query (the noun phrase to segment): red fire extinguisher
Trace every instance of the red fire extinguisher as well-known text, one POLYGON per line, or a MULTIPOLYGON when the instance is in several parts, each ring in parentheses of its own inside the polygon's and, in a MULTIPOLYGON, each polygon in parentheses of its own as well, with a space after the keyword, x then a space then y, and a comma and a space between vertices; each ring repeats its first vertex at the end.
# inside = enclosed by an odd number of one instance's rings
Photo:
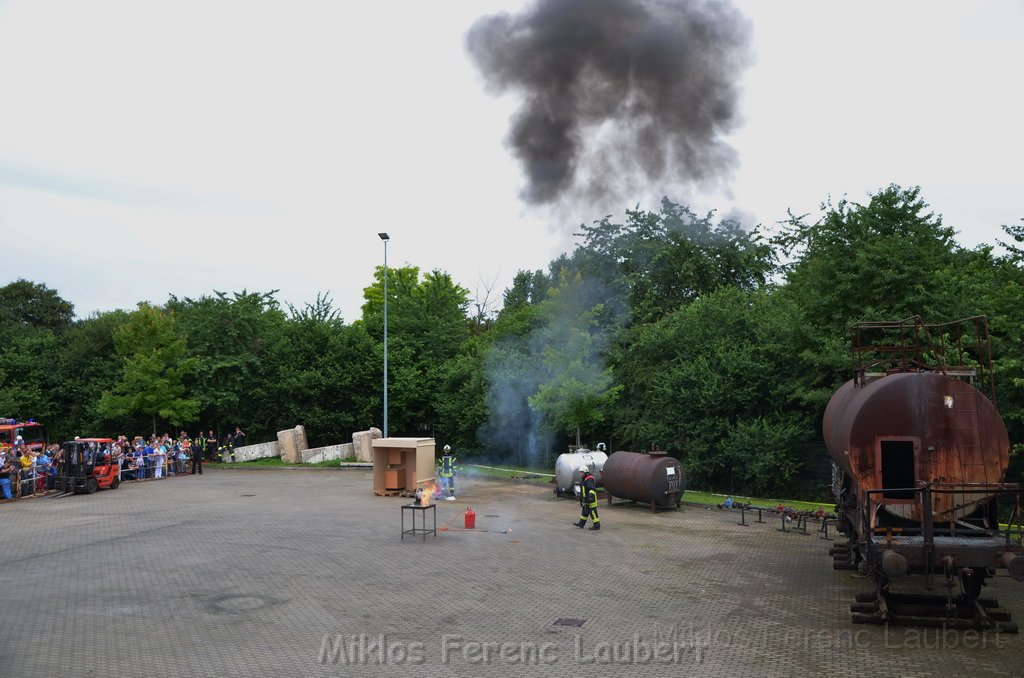
POLYGON ((475 518, 476 514, 471 508, 467 507, 465 514, 465 529, 475 529, 475 518))

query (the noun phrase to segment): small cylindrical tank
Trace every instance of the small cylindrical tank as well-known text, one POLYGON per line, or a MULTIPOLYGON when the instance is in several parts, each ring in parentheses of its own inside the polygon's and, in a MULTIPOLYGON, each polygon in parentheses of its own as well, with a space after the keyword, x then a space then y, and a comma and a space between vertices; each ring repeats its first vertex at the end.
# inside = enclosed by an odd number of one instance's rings
POLYGON ((652 510, 656 508, 671 508, 678 505, 685 491, 685 473, 679 461, 664 453, 637 453, 625 451, 617 451, 610 455, 604 465, 603 478, 603 486, 609 495, 651 505, 652 510))
POLYGON ((573 452, 561 454, 556 460, 555 468, 556 484, 556 494, 579 495, 579 485, 581 478, 579 471, 581 466, 586 465, 594 476, 598 486, 602 485, 603 468, 608 458, 606 453, 583 448, 573 452))

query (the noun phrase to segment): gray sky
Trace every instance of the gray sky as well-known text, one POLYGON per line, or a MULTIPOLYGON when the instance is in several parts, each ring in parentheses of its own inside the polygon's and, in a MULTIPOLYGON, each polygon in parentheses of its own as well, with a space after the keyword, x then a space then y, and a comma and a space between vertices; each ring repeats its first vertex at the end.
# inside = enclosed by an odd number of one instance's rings
MULTIPOLYGON (((502 10, 516 12, 526 4, 515 0, 400 1, 375 3, 91 0, 0 0, 0 233, 7 249, 0 265, 0 285, 22 277, 54 287, 84 317, 93 312, 219 291, 279 289, 278 299, 300 305, 328 291, 347 322, 358 318, 363 289, 384 257, 377 231, 389 232, 388 264, 444 269, 471 292, 497 300, 518 269, 538 269, 571 244, 573 227, 628 205, 552 210, 527 206, 517 197, 524 184, 522 170, 503 143, 516 102, 515 95, 491 96, 465 51, 465 33, 477 18, 502 10)), ((792 211, 813 214, 829 194, 858 200, 889 183, 922 186, 924 197, 969 246, 1003 237, 999 226, 1024 218, 1024 135, 1021 131, 1024 3, 1008 0, 983 2, 834 2, 748 0, 735 3, 751 22, 754 62, 741 77, 740 127, 728 140, 738 153, 739 167, 724 185, 695 192, 687 185, 657 191, 698 209, 741 215, 745 225, 776 223, 792 211)), ((656 208, 655 194, 629 201, 656 208)))

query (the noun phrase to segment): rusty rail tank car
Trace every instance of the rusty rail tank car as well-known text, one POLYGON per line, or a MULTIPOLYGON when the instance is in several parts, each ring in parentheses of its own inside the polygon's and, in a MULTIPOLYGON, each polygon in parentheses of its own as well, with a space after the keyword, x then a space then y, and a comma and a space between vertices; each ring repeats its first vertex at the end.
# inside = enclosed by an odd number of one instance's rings
POLYGON ((653 511, 678 507, 685 490, 685 473, 679 461, 663 452, 636 453, 627 451, 616 451, 606 459, 603 469, 603 485, 606 491, 609 505, 615 497, 648 504, 653 511))
POLYGON ((838 527, 848 540, 832 548, 836 569, 857 569, 874 577, 875 592, 863 595, 851 607, 854 622, 944 626, 948 628, 989 628, 1017 632, 1007 614, 994 609, 994 602, 980 597, 981 589, 998 568, 1006 568, 1013 579, 1024 581, 1021 520, 1021 491, 1017 485, 1004 482, 1009 460, 1009 438, 995 403, 987 322, 983 316, 936 325, 927 325, 917 316, 896 322, 859 323, 853 326, 854 377, 834 393, 824 413, 823 434, 834 465, 833 493, 837 500, 838 527), (943 577, 943 595, 912 595, 892 591, 892 582, 914 574, 924 575, 927 589, 933 589, 935 576, 943 577))

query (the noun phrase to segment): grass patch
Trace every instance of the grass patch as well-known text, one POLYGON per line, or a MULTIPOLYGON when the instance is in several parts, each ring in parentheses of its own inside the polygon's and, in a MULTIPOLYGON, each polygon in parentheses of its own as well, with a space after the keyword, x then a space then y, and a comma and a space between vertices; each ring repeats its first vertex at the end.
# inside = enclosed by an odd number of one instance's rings
POLYGON ((242 468, 261 467, 280 467, 293 466, 296 464, 288 464, 283 462, 280 457, 269 457, 248 461, 243 461, 226 463, 220 462, 213 462, 210 464, 225 467, 238 467, 242 468))
MULTIPOLYGON (((553 469, 540 469, 510 465, 493 466, 464 463, 465 472, 471 475, 499 479, 524 479, 521 477, 536 474, 537 478, 527 478, 528 482, 549 483, 554 479, 553 469)), ((834 505, 830 502, 812 502, 773 498, 749 497, 733 495, 733 501, 752 504, 757 506, 774 508, 780 502, 791 508, 799 510, 815 510, 821 506, 830 511, 834 505)), ((682 501, 705 505, 716 505, 722 503, 727 495, 708 492, 686 490, 682 501)))
MULTIPOLYGON (((470 475, 495 479, 516 479, 539 484, 550 484, 554 478, 553 469, 540 469, 510 465, 493 466, 470 463, 463 463, 464 472, 470 475), (537 475, 533 478, 522 478, 533 474, 537 475)), ((773 498, 751 497, 732 495, 735 502, 741 502, 772 509, 779 503, 796 510, 816 510, 822 507, 831 512, 834 506, 831 502, 812 502, 773 498)), ((714 506, 723 502, 727 495, 708 492, 687 490, 684 494, 683 501, 689 503, 714 506)))
POLYGON ((541 470, 525 467, 519 467, 512 465, 504 465, 497 467, 490 465, 481 465, 470 463, 462 463, 463 472, 471 476, 498 479, 514 479, 537 484, 547 484, 552 482, 554 478, 553 473, 547 469, 541 470))
MULTIPOLYGON (((826 511, 833 511, 834 504, 830 502, 812 502, 774 498, 748 497, 732 495, 734 502, 748 504, 765 508, 773 508, 780 503, 792 509, 799 510, 816 510, 823 507, 826 511)), ((683 502, 695 504, 715 506, 722 503, 729 495, 687 490, 683 497, 683 502)))

